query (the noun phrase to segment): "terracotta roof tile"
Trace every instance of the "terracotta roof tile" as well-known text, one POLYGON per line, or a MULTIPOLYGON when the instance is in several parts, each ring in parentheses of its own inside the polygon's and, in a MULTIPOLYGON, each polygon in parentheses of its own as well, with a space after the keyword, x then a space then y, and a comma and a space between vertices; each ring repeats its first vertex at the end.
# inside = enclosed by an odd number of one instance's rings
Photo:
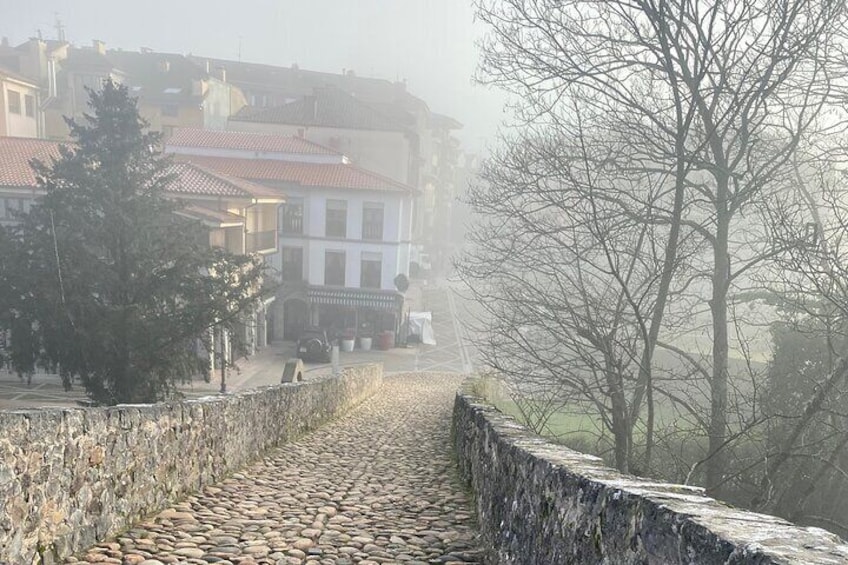
POLYGON ((283 196, 280 191, 247 181, 242 178, 234 178, 209 169, 194 163, 184 162, 176 162, 169 171, 177 175, 175 179, 168 188, 168 192, 185 195, 210 196, 226 196, 244 198, 271 199, 283 200, 283 196))
POLYGON ((244 225, 246 219, 240 215, 224 211, 214 210, 201 206, 188 205, 180 209, 180 212, 187 216, 206 221, 210 221, 220 225, 244 225))
POLYGON ((388 178, 346 163, 336 163, 332 164, 293 162, 273 160, 227 158, 215 157, 184 156, 176 155, 178 159, 189 161, 193 164, 231 176, 259 182, 268 181, 275 182, 292 183, 308 187, 317 187, 404 192, 414 192, 411 187, 388 178))
POLYGON ((36 186, 36 177, 30 163, 34 158, 48 164, 59 157, 59 143, 51 141, 27 138, 5 137, 0 137, 0 186, 15 187, 24 187, 31 188, 36 186))
POLYGON ((324 155, 337 155, 335 151, 304 139, 293 137, 268 134, 227 131, 215 131, 192 128, 177 128, 165 144, 171 147, 183 147, 229 149, 259 152, 297 154, 324 155))
MULTIPOLYGON (((284 200, 283 194, 278 190, 247 181, 244 177, 239 178, 229 177, 219 171, 211 170, 200 165, 178 162, 173 165, 172 172, 176 173, 177 177, 168 190, 177 194, 204 196, 227 196, 243 198, 274 199, 284 200)), ((59 143, 45 140, 8 137, 0 137, 0 186, 20 188, 36 188, 37 183, 35 174, 30 164, 33 159, 48 163, 59 157, 59 143)))

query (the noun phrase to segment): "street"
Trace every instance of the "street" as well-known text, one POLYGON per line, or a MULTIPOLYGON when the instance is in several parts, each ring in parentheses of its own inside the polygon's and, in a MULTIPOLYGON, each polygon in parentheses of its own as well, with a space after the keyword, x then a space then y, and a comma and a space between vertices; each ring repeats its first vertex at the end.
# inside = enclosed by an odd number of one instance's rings
MULTIPOLYGON (((386 351, 356 351, 341 354, 340 362, 341 366, 365 363, 383 363, 386 374, 416 371, 470 373, 473 369, 473 351, 466 338, 468 330, 461 321, 467 319, 469 305, 450 283, 443 282, 437 285, 423 285, 410 299, 410 308, 421 311, 431 311, 436 345, 411 344, 386 351)), ((49 406, 77 406, 86 399, 80 385, 67 392, 63 390, 57 375, 38 373, 33 376, 31 385, 22 381, 13 373, 0 369, 0 410, 10 410, 49 406)), ((285 361, 294 356, 294 345, 290 342, 270 344, 248 359, 238 361, 238 368, 228 370, 226 376, 227 392, 233 392, 279 383, 285 361)), ((189 399, 218 393, 220 389, 220 373, 215 373, 209 383, 199 380, 177 385, 180 392, 189 399)), ((305 364, 305 379, 313 378, 332 372, 330 364, 305 364)))

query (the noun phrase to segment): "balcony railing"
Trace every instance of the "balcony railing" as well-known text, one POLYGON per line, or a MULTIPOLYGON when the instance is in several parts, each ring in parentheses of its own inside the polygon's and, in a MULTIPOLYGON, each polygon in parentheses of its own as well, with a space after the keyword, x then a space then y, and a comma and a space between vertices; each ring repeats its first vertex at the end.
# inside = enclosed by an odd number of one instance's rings
POLYGON ((381 241, 383 238, 383 226, 382 222, 367 222, 363 224, 362 235, 362 239, 367 240, 372 240, 381 241))
POLYGON ((284 215, 282 225, 281 227, 284 234, 303 234, 303 216, 288 215, 284 215))
POLYGON ((247 252, 251 253, 276 250, 276 232, 272 230, 270 231, 250 232, 246 234, 246 244, 247 252))

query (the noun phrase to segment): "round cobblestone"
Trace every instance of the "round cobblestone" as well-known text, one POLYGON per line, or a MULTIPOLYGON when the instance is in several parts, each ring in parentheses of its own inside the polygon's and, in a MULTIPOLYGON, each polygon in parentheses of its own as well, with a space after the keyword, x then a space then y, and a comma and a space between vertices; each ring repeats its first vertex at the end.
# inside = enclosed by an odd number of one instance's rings
POLYGON ((117 541, 103 542, 65 563, 107 563, 152 565, 173 563, 259 565, 315 563, 328 565, 404 563, 408 564, 477 563, 482 560, 469 498, 459 483, 450 456, 450 422, 454 394, 462 379, 456 374, 404 374, 386 379, 380 393, 341 419, 273 451, 257 463, 163 511, 120 536, 117 541))

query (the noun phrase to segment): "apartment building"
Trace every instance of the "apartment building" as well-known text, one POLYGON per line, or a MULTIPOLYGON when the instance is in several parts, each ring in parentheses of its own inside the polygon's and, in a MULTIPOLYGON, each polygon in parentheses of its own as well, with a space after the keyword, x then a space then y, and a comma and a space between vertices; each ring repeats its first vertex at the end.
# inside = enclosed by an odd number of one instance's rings
MULTIPOLYGON (((206 232, 210 246, 226 249, 235 254, 255 253, 264 258, 273 257, 277 252, 277 226, 278 210, 284 201, 280 191, 242 179, 230 177, 194 164, 176 162, 169 171, 173 179, 166 189, 166 194, 186 205, 177 213, 197 220, 206 232)), ((33 203, 42 193, 30 164, 34 159, 48 164, 59 156, 60 142, 22 138, 0 137, 0 224, 8 225, 15 222, 18 214, 29 210, 33 203)), ((268 311, 276 296, 272 296, 262 300, 258 298, 252 310, 245 314, 240 328, 249 354, 268 343, 268 311)))
POLYGON ((40 96, 38 83, 0 66, 0 136, 10 136, 28 138, 36 138, 40 136, 43 126, 43 120, 40 108, 40 96))
POLYGON ((175 131, 165 147, 178 160, 278 190, 286 197, 279 216, 279 250, 271 262, 280 282, 273 313, 272 331, 274 339, 296 339, 302 329, 311 325, 320 325, 340 332, 351 331, 369 335, 384 331, 396 332, 400 323, 404 296, 395 289, 394 279, 400 274, 409 275, 414 188, 353 165, 345 155, 301 138, 257 133, 222 132, 182 129, 175 131))

